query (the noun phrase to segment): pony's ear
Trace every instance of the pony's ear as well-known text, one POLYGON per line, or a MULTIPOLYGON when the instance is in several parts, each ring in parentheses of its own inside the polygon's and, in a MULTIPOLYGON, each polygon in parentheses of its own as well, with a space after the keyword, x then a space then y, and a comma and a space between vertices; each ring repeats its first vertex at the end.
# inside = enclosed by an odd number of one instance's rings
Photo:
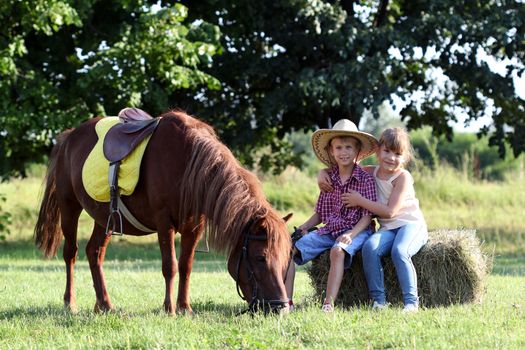
POLYGON ((293 213, 291 213, 287 214, 287 215, 283 217, 284 222, 287 222, 293 215, 293 213))

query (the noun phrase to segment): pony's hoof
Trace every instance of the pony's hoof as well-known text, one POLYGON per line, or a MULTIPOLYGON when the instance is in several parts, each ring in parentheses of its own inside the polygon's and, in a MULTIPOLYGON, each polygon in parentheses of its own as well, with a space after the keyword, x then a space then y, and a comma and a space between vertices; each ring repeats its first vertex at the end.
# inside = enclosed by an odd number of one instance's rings
POLYGON ((164 306, 164 311, 165 311, 167 315, 171 316, 175 316, 176 314, 176 308, 170 305, 171 306, 164 306))
POLYGON ((66 311, 72 314, 76 314, 78 313, 78 309, 76 304, 72 303, 65 303, 65 305, 64 306, 66 311))
POLYGON ((192 316, 194 315, 193 311, 191 307, 179 307, 177 310, 177 314, 182 315, 192 316))
POLYGON ((106 305, 98 303, 95 303, 94 309, 94 313, 99 314, 103 314, 111 312, 113 309, 111 305, 106 305))

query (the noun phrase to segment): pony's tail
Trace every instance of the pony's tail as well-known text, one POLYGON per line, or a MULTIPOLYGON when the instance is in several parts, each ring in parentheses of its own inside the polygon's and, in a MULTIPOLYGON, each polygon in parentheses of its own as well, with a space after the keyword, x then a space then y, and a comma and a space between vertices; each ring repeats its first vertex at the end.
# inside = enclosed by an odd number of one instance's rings
POLYGON ((62 231, 60 225, 60 212, 58 204, 57 195, 56 181, 57 163, 61 148, 72 130, 68 130, 57 136, 57 141, 52 150, 45 179, 45 189, 40 208, 37 222, 34 231, 35 243, 39 249, 43 252, 46 257, 53 257, 56 255, 62 239, 62 231))

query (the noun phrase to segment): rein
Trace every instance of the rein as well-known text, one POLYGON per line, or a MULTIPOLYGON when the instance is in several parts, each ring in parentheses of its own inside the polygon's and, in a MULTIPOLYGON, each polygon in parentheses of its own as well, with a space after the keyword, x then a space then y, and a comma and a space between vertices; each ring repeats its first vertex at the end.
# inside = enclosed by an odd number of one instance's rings
MULTIPOLYGON (((238 295, 244 300, 247 301, 247 299, 242 292, 239 284, 241 264, 243 260, 246 260, 246 271, 248 276, 248 280, 251 284, 252 288, 252 297, 249 303, 248 308, 238 313, 237 316, 244 314, 248 312, 253 313, 259 310, 260 305, 261 306, 269 305, 271 307, 285 307, 288 301, 278 300, 269 300, 261 299, 258 294, 258 283, 249 258, 248 247, 250 241, 267 241, 267 237, 252 235, 248 233, 248 229, 244 230, 243 237, 244 235, 242 251, 239 257, 236 270, 237 270, 236 287, 238 295)), ((251 221, 247 226, 247 227, 251 227, 251 221)))

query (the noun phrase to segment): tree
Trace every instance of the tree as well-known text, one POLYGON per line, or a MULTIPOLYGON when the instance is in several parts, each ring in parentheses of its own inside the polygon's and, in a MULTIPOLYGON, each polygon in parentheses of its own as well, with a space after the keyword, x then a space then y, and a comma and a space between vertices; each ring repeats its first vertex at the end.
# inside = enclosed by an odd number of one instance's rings
POLYGON ((6 0, 0 6, 0 15, 4 25, 0 30, 0 65, 1 165, 3 173, 14 169, 21 172, 28 161, 37 159, 49 149, 51 137, 59 130, 93 114, 114 114, 124 105, 139 106, 154 114, 171 107, 180 107, 209 121, 245 165, 259 162, 263 168, 281 169, 286 165, 299 160, 285 136, 288 131, 325 127, 343 117, 358 122, 366 109, 378 117, 378 108, 384 101, 403 100, 402 118, 410 129, 431 125, 434 135, 453 136, 449 123, 461 112, 468 113, 467 123, 492 110, 493 130, 483 129, 480 134, 490 133, 490 142, 504 154, 507 142, 516 156, 525 150, 525 103, 514 93, 513 76, 522 76, 525 69, 525 4, 517 0, 458 1, 448 0, 279 0, 272 1, 224 0, 181 1, 188 9, 167 1, 158 1, 160 12, 151 11, 155 0, 92 0, 83 2, 59 0, 6 0), (507 65, 507 74, 494 73, 480 57, 482 51, 507 65))
MULTIPOLYGON (((379 105, 384 101, 392 101, 395 96, 404 101, 405 106, 400 114, 410 129, 431 125, 435 135, 446 135, 450 140, 454 132, 447 122, 455 121, 459 112, 468 113, 467 122, 480 118, 490 107, 493 112, 493 130, 483 129, 480 134, 491 132, 490 142, 504 154, 506 141, 510 144, 516 156, 525 150, 525 113, 523 101, 516 95, 512 77, 524 75, 525 6, 522 1, 390 0, 371 1, 345 0, 280 0, 268 2, 213 0, 204 0, 198 2, 182 1, 191 9, 190 14, 218 25, 223 33, 222 43, 226 50, 207 71, 221 81, 222 89, 217 91, 203 91, 196 104, 193 96, 187 96, 185 103, 201 115, 211 118, 225 140, 243 152, 245 161, 249 163, 254 149, 270 144, 273 152, 283 147, 282 135, 291 130, 326 127, 340 118, 350 118, 357 123, 365 110, 371 110, 377 119, 379 105), (508 72, 503 76, 490 70, 486 62, 479 59, 481 50, 506 64, 508 72)), ((268 165, 281 166, 294 160, 285 152, 268 155, 268 165)))
POLYGON ((94 115, 114 115, 124 106, 139 106, 155 115, 173 106, 173 91, 204 86, 210 90, 219 88, 219 80, 201 70, 212 64, 212 56, 221 51, 218 27, 202 21, 187 22, 188 8, 178 4, 157 9, 151 6, 158 1, 134 0, 100 0, 80 1, 44 0, 5 0, 0 3, 0 97, 0 176, 23 175, 28 162, 41 160, 49 152, 54 134, 94 115))

